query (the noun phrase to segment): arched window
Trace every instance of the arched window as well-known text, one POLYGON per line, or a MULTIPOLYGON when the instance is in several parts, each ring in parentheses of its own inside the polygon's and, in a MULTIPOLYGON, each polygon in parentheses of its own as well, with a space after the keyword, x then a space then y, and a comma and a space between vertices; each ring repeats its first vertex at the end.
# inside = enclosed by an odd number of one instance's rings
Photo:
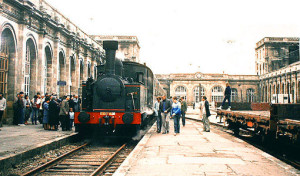
POLYGON ((218 102, 222 102, 224 94, 223 91, 222 87, 218 86, 217 86, 213 88, 212 91, 212 95, 211 100, 214 101, 218 102))
POLYGON ((231 101, 234 102, 238 101, 238 92, 236 88, 232 88, 231 91, 231 101))
POLYGON ((97 77, 97 66, 95 64, 94 69, 94 78, 96 81, 97 77))
POLYGON ((37 81, 37 71, 36 66, 37 62, 36 55, 36 48, 34 40, 30 38, 26 42, 26 46, 25 65, 25 69, 24 80, 25 78, 24 85, 24 91, 25 95, 28 95, 32 97, 34 96, 36 92, 35 92, 37 85, 36 87, 37 81))
POLYGON ((87 66, 88 66, 87 72, 89 72, 87 74, 89 79, 91 76, 91 65, 89 61, 87 66))
POLYGON ((267 102, 267 97, 268 93, 267 84, 265 87, 265 97, 264 102, 267 102))
MULTIPOLYGON (((194 93, 194 100, 193 101, 197 103, 201 101, 200 99, 199 92, 199 86, 197 86, 196 88, 195 86, 194 93)), ((205 91, 203 87, 201 87, 201 96, 202 98, 205 94, 205 91)))
MULTIPOLYGON (((254 102, 254 98, 256 98, 254 96, 255 90, 251 88, 247 89, 247 93, 246 91, 247 95, 247 102, 254 102)), ((270 87, 271 89, 271 86, 270 87)))
POLYGON ((281 88, 282 94, 285 94, 285 85, 286 84, 282 83, 282 90, 281 88))
POLYGON ((291 96, 292 103, 295 103, 295 92, 296 94, 295 89, 295 82, 292 83, 291 92, 291 94, 292 98, 291 96))
POLYGON ((15 97, 14 90, 15 86, 15 82, 10 80, 14 80, 15 76, 15 70, 16 44, 15 40, 16 41, 13 28, 12 28, 8 25, 6 25, 2 27, 3 30, 0 37, 1 54, 0 56, 1 60, 0 71, 1 76, 0 79, 0 92, 2 92, 7 101, 13 101, 15 97))
POLYGON ((186 94, 187 91, 185 87, 183 86, 178 86, 175 90, 175 96, 180 97, 184 97, 186 100, 186 96, 187 92, 186 94))

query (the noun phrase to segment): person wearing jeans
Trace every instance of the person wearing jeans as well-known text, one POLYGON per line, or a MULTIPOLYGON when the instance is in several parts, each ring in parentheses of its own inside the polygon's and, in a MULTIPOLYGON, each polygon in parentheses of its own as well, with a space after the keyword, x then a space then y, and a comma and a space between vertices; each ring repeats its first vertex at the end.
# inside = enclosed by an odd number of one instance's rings
POLYGON ((162 102, 161 100, 159 107, 159 111, 161 112, 162 122, 162 130, 163 134, 169 133, 169 122, 170 118, 171 104, 170 100, 166 99, 166 98, 165 94, 162 98, 162 102))
POLYGON ((185 125, 185 116, 187 109, 187 104, 185 100, 184 101, 184 97, 181 97, 180 101, 181 100, 180 102, 181 106, 181 112, 182 124, 184 128, 185 125))
POLYGON ((40 100, 36 94, 32 100, 32 112, 31 116, 32 124, 38 125, 37 124, 38 116, 40 105, 40 100))
POLYGON ((206 96, 203 96, 202 99, 204 107, 202 108, 203 110, 203 119, 202 117, 203 125, 203 131, 208 132, 210 132, 210 127, 209 116, 211 115, 210 113, 209 106, 209 102, 207 100, 206 96))
POLYGON ((157 97, 157 100, 154 105, 154 116, 156 117, 157 123, 157 133, 160 133, 161 131, 162 121, 161 114, 159 108, 159 106, 161 99, 160 97, 157 97))
POLYGON ((173 97, 173 101, 171 113, 173 118, 174 118, 174 136, 175 136, 180 133, 180 120, 181 110, 181 106, 180 102, 177 101, 177 97, 173 97))

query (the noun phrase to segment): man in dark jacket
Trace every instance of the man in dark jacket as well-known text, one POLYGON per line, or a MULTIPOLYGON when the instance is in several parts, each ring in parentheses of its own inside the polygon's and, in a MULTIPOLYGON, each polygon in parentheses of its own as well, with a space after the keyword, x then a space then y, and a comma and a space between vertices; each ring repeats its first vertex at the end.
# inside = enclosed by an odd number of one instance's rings
POLYGON ((185 100, 184 101, 184 97, 181 97, 180 101, 181 99, 180 104, 181 102, 181 108, 182 122, 184 128, 185 125, 185 116, 187 109, 187 104, 185 100))
POLYGON ((70 129, 70 121, 68 113, 69 113, 69 105, 67 96, 64 96, 63 99, 63 101, 61 102, 59 115, 60 117, 62 129, 62 131, 69 131, 70 129))
POLYGON ((210 113, 209 106, 209 102, 207 100, 206 96, 204 96, 203 95, 202 100, 204 103, 203 120, 202 118, 203 122, 203 130, 206 132, 210 132, 210 126, 209 119, 208 119, 211 114, 210 113))
POLYGON ((228 109, 226 110, 230 110, 231 108, 230 100, 231 102, 230 98, 231 100, 231 89, 229 83, 226 83, 226 88, 224 94, 224 99, 222 103, 222 106, 220 108, 221 110, 224 105, 226 100, 228 100, 228 109))
POLYGON ((74 98, 76 98, 71 95, 69 101, 68 99, 69 107, 70 109, 71 107, 74 111, 75 108, 75 105, 74 98))
POLYGON ((51 127, 49 127, 53 130, 57 130, 58 129, 59 119, 58 113, 59 111, 58 103, 55 101, 55 97, 52 97, 50 102, 49 105, 49 123, 51 127))
POLYGON ((170 112, 172 107, 171 106, 171 102, 167 99, 166 98, 165 94, 162 98, 162 102, 161 100, 159 107, 159 111, 161 112, 162 124, 162 130, 163 134, 169 133, 169 128, 170 112))

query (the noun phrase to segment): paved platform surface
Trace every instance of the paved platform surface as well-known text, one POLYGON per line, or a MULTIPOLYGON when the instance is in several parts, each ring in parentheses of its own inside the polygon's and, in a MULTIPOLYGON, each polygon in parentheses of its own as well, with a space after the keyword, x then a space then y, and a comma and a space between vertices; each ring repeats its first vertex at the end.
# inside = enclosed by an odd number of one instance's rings
POLYGON ((0 135, 0 170, 9 167, 14 164, 18 163, 18 160, 26 159, 26 158, 34 156, 36 154, 41 153, 45 150, 52 149, 58 147, 64 143, 69 138, 70 138, 77 134, 73 131, 60 131, 62 130, 54 131, 48 131, 43 129, 41 125, 28 125, 24 126, 5 126, 1 128, 0 135))
MULTIPOLYGON (((116 176, 125 175, 131 176, 146 175, 181 175, 212 175, 269 175, 275 176, 280 175, 300 175, 300 171, 245 142, 227 133, 221 131, 216 128, 212 127, 211 132, 203 132, 203 127, 201 123, 187 120, 186 126, 180 129, 180 134, 176 136, 173 135, 173 121, 170 122, 171 130, 169 134, 160 134, 156 133, 156 124, 154 124, 135 149, 124 162, 114 175, 116 176)), ((194 114, 195 119, 198 114, 194 114)), ((215 119, 213 116, 210 118, 215 119)), ((191 110, 189 109, 191 115, 191 110)))
POLYGON ((40 146, 49 142, 50 141, 58 139, 62 137, 66 137, 71 135, 74 134, 74 131, 62 131, 60 130, 56 131, 52 131, 44 130, 41 125, 28 125, 24 126, 5 126, 1 128, 0 135, 0 142, 1 140, 0 149, 0 159, 6 156, 7 155, 13 154, 31 149, 37 146, 40 146))

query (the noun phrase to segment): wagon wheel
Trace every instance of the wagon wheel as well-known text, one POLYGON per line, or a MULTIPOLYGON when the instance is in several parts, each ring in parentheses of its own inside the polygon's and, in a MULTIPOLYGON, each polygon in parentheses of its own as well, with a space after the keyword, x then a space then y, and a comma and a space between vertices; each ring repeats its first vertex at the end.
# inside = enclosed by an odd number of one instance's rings
POLYGON ((234 135, 239 136, 240 128, 239 130, 239 125, 235 124, 235 126, 233 130, 234 134, 234 135))

